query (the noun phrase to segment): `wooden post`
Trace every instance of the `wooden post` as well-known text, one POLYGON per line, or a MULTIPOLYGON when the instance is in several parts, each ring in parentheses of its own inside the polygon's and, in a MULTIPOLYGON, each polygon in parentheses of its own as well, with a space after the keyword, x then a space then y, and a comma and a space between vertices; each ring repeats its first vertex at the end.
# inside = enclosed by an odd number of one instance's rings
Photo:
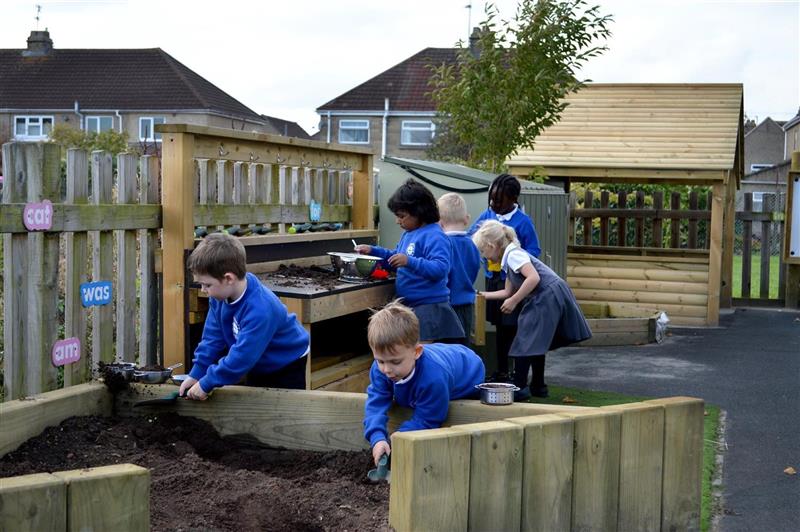
MULTIPOLYGON (((151 365, 158 362, 158 339, 159 301, 155 271, 156 230, 140 230, 139 235, 141 280, 140 289, 140 330, 139 365, 151 365)), ((159 169, 159 160, 156 156, 146 155, 141 157, 140 170, 140 204, 158 204, 161 183, 159 169)))
POLYGON ((469 434, 454 428, 403 432, 395 432, 392 436, 392 483, 390 493, 389 523, 397 532, 435 530, 467 530, 469 510, 470 450, 471 439, 469 434))
MULTIPOLYGON (((137 296, 136 291, 137 263, 136 236, 135 231, 129 230, 116 231, 117 249, 116 315, 116 347, 117 359, 126 362, 136 362, 138 356, 136 341, 136 312, 137 296)), ((131 152, 118 155, 118 171, 117 204, 124 204, 137 203, 137 159, 131 152)))
POLYGON ((470 434, 469 481, 469 507, 468 530, 479 531, 504 530, 519 530, 521 513, 523 466, 523 429, 520 425, 503 421, 497 421, 454 426, 453 428, 470 434))
MULTIPOLYGON (((697 249, 698 236, 697 232, 698 228, 698 223, 696 218, 693 217, 688 219, 688 234, 687 243, 689 249, 697 249)), ((689 195, 689 210, 698 210, 698 194, 697 190, 692 190, 689 195)))
MULTIPOLYGON (((80 340, 81 358, 79 362, 64 366, 64 386, 70 386, 84 382, 91 378, 92 366, 92 357, 87 355, 87 313, 82 304, 79 285, 88 281, 87 260, 87 232, 66 232, 65 237, 66 267, 65 278, 65 337, 76 337, 80 340)), ((86 204, 88 200, 88 159, 86 150, 68 149, 67 156, 66 204, 86 204)))
MULTIPOLYGON (((592 218, 587 216, 583 216, 583 245, 591 246, 593 242, 593 230, 592 218)), ((587 189, 585 192, 584 203, 584 209, 591 209, 593 206, 593 195, 592 191, 587 189)))
POLYGON ((67 528, 74 531, 95 530, 123 530, 133 532, 149 532, 150 518, 149 492, 150 488, 150 474, 148 469, 130 464, 116 465, 53 473, 67 485, 67 528))
POLYGON ((728 172, 727 177, 727 192, 726 199, 724 204, 725 210, 723 217, 722 252, 720 299, 720 307, 725 308, 731 308, 732 304, 732 280, 735 222, 735 195, 737 186, 735 174, 728 172))
POLYGON ((67 532, 67 491, 65 483, 59 478, 47 472, 0 479, 0 530, 6 531, 33 532, 40 531, 67 532))
MULTIPOLYGON (((609 246, 609 218, 606 216, 600 216, 600 246, 609 246)), ((608 190, 603 190, 601 193, 600 207, 603 209, 607 209, 609 205, 609 198, 610 194, 608 190)))
POLYGON ((473 345, 478 346, 485 346, 486 330, 486 314, 485 316, 486 301, 484 296, 478 295, 475 300, 474 311, 474 328, 473 345))
MULTIPOLYGON (((26 394, 32 395, 57 388, 57 372, 51 361, 51 350, 58 337, 58 328, 53 325, 59 321, 58 304, 59 233, 37 232, 28 232, 28 252, 26 268, 27 282, 27 309, 23 312, 27 316, 26 335, 26 394)), ((54 203, 60 203, 60 146, 50 143, 12 144, 23 149, 24 154, 28 202, 40 202, 46 198, 54 203)))
MULTIPOLYGON (((760 272, 759 297, 763 299, 769 299, 770 273, 770 265, 771 232, 771 220, 761 221, 761 239, 760 262, 760 272)), ((762 201, 762 213, 772 212, 774 206, 774 194, 764 194, 762 201)))
MULTIPOLYGON (((793 262, 787 262, 785 300, 785 307, 792 309, 798 308, 800 304, 800 264, 793 262)), ((791 216, 794 209, 800 209, 800 205, 794 205, 792 197, 787 195, 785 214, 785 222, 784 237, 785 241, 784 246, 786 256, 788 257, 789 251, 789 243, 786 237, 791 234, 788 224, 791 224, 792 220, 791 216)), ((791 155, 791 172, 800 172, 800 151, 794 151, 791 155)), ((791 190, 795 187, 800 186, 800 181, 794 181, 786 190, 791 190)), ((797 174, 789 174, 788 179, 797 179, 797 174)))
MULTIPOLYGON (((617 245, 621 247, 625 247, 627 243, 627 219, 623 216, 618 216, 618 240, 617 245)), ((618 193, 618 199, 617 208, 620 209, 621 215, 627 207, 627 194, 624 190, 618 193)))
MULTIPOLYGON (((653 218, 653 246, 657 248, 663 248, 663 224, 661 216, 658 215, 653 218)), ((663 191, 658 190, 653 193, 653 207, 657 213, 662 211, 663 207, 663 191)))
POLYGON ((709 254, 708 295, 706 321, 707 326, 718 326, 719 318, 721 280, 723 225, 724 207, 726 199, 725 191, 727 186, 723 183, 715 183, 713 187, 713 198, 710 231, 711 244, 709 254))
MULTIPOLYGON (((670 220, 670 230, 671 236, 670 243, 670 247, 674 249, 680 249, 680 218, 673 216, 670 220)), ((671 192, 670 208, 674 216, 680 209, 680 202, 681 198, 679 192, 671 192)))
POLYGON ((702 482, 704 402, 699 399, 684 397, 669 398, 645 401, 645 403, 663 406, 665 410, 661 530, 682 530, 695 531, 700 530, 701 486, 702 482))
POLYGON ((193 222, 194 192, 194 167, 192 157, 194 149, 194 138, 192 134, 176 133, 163 134, 162 189, 162 210, 163 226, 162 241, 163 301, 164 331, 171 331, 163 336, 163 364, 168 365, 187 361, 187 350, 188 328, 186 310, 186 280, 185 259, 188 251, 193 248, 194 228, 193 222))
POLYGON ((373 155, 362 155, 360 167, 353 170, 353 197, 351 221, 352 221, 352 229, 374 229, 374 218, 373 214, 374 196, 372 183, 373 177, 373 155))
MULTIPOLYGON (((644 246, 644 217, 641 213, 637 215, 635 222, 635 246, 640 248, 644 246)), ((644 191, 638 190, 636 193, 636 209, 640 210, 644 209, 645 203, 645 198, 644 191)))
POLYGON ((563 416, 550 414, 535 416, 510 418, 506 421, 521 425, 524 430, 524 448, 521 514, 520 531, 537 531, 570 530, 573 483, 573 459, 574 425, 572 420, 563 416))
MULTIPOLYGON (((751 281, 752 273, 751 269, 752 259, 752 220, 748 217, 743 220, 743 238, 741 282, 741 297, 746 299, 751 297, 751 281)), ((752 192, 748 192, 744 194, 744 212, 746 216, 753 212, 752 192)))
MULTIPOLYGON (((92 310, 92 360, 95 365, 101 361, 110 364, 114 359, 114 351, 113 336, 114 332, 113 315, 113 305, 95 306, 92 310)), ((91 157, 92 204, 96 205, 111 204, 113 183, 112 157, 109 153, 102 151, 93 151, 91 157)), ((112 281, 113 273, 113 239, 111 231, 91 231, 92 247, 92 281, 112 281)), ((114 291, 118 292, 118 285, 114 291)))

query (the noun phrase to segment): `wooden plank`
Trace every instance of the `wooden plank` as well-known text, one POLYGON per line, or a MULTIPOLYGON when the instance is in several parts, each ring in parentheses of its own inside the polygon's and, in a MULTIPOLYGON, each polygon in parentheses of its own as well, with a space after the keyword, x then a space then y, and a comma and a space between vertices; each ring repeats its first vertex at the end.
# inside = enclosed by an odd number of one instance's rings
POLYGON ((674 397, 645 401, 645 403, 661 406, 665 409, 663 459, 663 468, 661 530, 682 530, 695 531, 700 530, 701 486, 703 455, 703 438, 704 402, 700 399, 685 397, 674 397))
MULTIPOLYGON (((697 230, 698 228, 697 219, 691 218, 688 222, 688 231, 687 244, 690 249, 697 249, 697 230)), ((698 193, 696 189, 692 189, 689 195, 689 210, 698 210, 698 193)))
POLYGON ((357 167, 353 169, 353 188, 352 211, 352 229, 372 229, 375 227, 373 214, 374 197, 373 176, 373 157, 371 154, 362 156, 361 164, 357 167))
POLYGON ((328 232, 322 232, 295 234, 281 234, 257 235, 242 237, 240 239, 244 246, 258 246, 266 244, 278 244, 296 242, 300 241, 307 242, 329 240, 373 238, 378 237, 378 230, 344 230, 328 232))
MULTIPOLYGON (((680 227, 681 223, 680 219, 674 215, 670 217, 670 247, 675 248, 680 248, 680 227)), ((670 196, 670 205, 673 214, 680 210, 680 192, 672 192, 670 196)))
POLYGON ((619 213, 617 224, 617 246, 621 247, 625 247, 627 243, 627 220, 623 215, 627 206, 627 193, 621 190, 618 194, 617 208, 619 213))
MULTIPOLYGON (((771 222, 761 222, 760 271, 759 296, 762 299, 769 299, 770 295, 769 292, 771 272, 770 273, 771 251, 771 222)), ((762 204, 762 210, 767 211, 774 209, 774 194, 764 194, 762 204)))
POLYGON ((644 345, 654 341, 653 335, 648 331, 625 331, 603 332, 596 332, 592 330, 593 336, 588 340, 574 344, 585 347, 608 346, 637 345, 644 345))
MULTIPOLYGON (((743 220, 743 227, 742 253, 741 288, 741 298, 750 298, 751 294, 751 282, 752 272, 751 268, 752 262, 752 242, 753 238, 752 225, 752 221, 748 220, 743 220)), ((751 212, 753 207, 752 198, 752 192, 748 192, 744 194, 744 212, 751 212)))
POLYGON ((192 156, 194 149, 194 138, 190 135, 171 133, 163 136, 162 181, 162 204, 164 227, 162 234, 162 262, 163 280, 162 297, 164 329, 172 332, 163 336, 162 344, 163 364, 168 365, 186 361, 187 321, 186 310, 184 306, 184 288, 187 282, 185 275, 185 253, 193 248, 194 230, 193 218, 194 200, 194 182, 195 178, 192 156))
POLYGON ((359 373, 354 374, 339 380, 318 388, 320 390, 340 392, 344 392, 365 393, 370 383, 370 370, 367 369, 359 373))
POLYGON ((4 478, 0 479, 0 530, 20 532, 34 532, 45 531, 52 532, 67 531, 67 489, 64 481, 49 473, 38 473, 21 476, 4 478))
POLYGON ((392 483, 390 495, 389 524, 399 532, 430 530, 468 530, 469 513, 470 449, 471 439, 469 434, 457 429, 445 428, 441 429, 396 433, 392 435, 392 483))
MULTIPOLYGON (((53 204, 53 221, 51 229, 44 233, 60 232, 106 230, 131 230, 144 228, 157 229, 161 228, 161 205, 144 206, 138 205, 75 205, 53 204)), ((0 216, 0 233, 27 233, 22 217, 25 203, 14 203, 5 206, 0 216)))
POLYGON ((371 354, 366 354, 339 363, 311 373, 311 388, 316 389, 349 376, 357 374, 369 369, 372 366, 373 358, 371 354))
MULTIPOLYGON (((58 328, 52 325, 60 322, 58 306, 59 292, 58 282, 60 237, 58 233, 30 232, 28 238, 27 277, 27 309, 26 342, 27 362, 25 383, 27 394, 34 394, 57 388, 57 371, 51 360, 51 350, 58 337, 58 328)), ((26 160, 27 202, 39 202, 45 199, 60 202, 60 147, 51 143, 37 144, 26 143, 21 145, 26 160)))
POLYGON ((148 532, 150 523, 150 474, 148 469, 132 464, 120 464, 116 465, 53 473, 67 485, 67 526, 69 530, 123 530, 133 532, 148 532))
POLYGON ((569 530, 571 521, 574 429, 573 422, 564 416, 552 415, 509 418, 508 422, 519 424, 524 430, 523 480, 520 531, 545 531, 569 530))
MULTIPOLYGON (((663 224, 661 215, 658 215, 653 218, 653 247, 660 248, 663 246, 663 224)), ((653 192, 653 208, 657 213, 663 209, 663 191, 659 190, 653 192)))
MULTIPOLYGON (((235 225, 250 223, 309 223, 310 219, 308 207, 304 205, 268 204, 240 205, 220 204, 198 205, 195 210, 193 219, 195 226, 212 226, 235 225)), ((350 220, 351 212, 351 207, 346 205, 331 206, 326 204, 322 209, 322 219, 329 222, 346 222, 350 220)))
MULTIPOLYGON (((635 221, 634 243, 636 247, 644 247, 644 218, 637 217, 635 221)), ((644 192, 640 190, 636 190, 636 209, 643 210, 645 205, 645 199, 644 192)))
MULTIPOLYGON (((723 169, 677 169, 664 165, 646 164, 639 168, 619 167, 607 164, 599 165, 586 165, 582 166, 565 164, 556 166, 549 164, 544 166, 543 174, 553 177, 565 176, 584 182, 625 183, 648 184, 646 183, 707 185, 724 181, 726 173, 723 169)), ((513 161, 507 161, 511 173, 517 176, 527 176, 537 171, 542 172, 541 165, 522 162, 518 164, 513 161)))
POLYGON ((722 253, 720 299, 719 304, 721 308, 731 308, 732 304, 732 286, 733 266, 734 244, 735 220, 735 199, 738 186, 738 180, 734 177, 730 177, 727 182, 727 190, 723 220, 722 253))
MULTIPOLYGON (((139 365, 152 365, 158 362, 159 298, 155 266, 155 254, 157 246, 157 231, 139 230, 139 254, 141 279, 139 293, 139 319, 140 327, 139 350, 139 365)), ((140 164, 140 204, 159 204, 160 179, 159 157, 146 155, 141 157, 140 164)))
POLYGON ((712 326, 718 325, 719 317, 721 282, 722 259, 723 219, 724 215, 723 211, 726 199, 725 184, 716 184, 713 188, 712 219, 708 229, 710 236, 708 291, 707 314, 707 325, 712 326))
POLYGON ((681 264, 683 268, 690 269, 694 266, 705 264, 707 270, 708 258, 708 252, 704 250, 670 249, 647 248, 624 250, 612 247, 593 246, 589 248, 581 246, 571 246, 575 249, 581 251, 570 251, 568 255, 570 259, 596 261, 619 261, 630 262, 633 267, 639 262, 651 262, 658 265, 671 264, 669 263, 681 264))
POLYGON ((709 272, 701 271, 675 270, 644 268, 644 269, 601 267, 572 266, 568 264, 567 269, 568 282, 574 277, 595 277, 617 279, 632 279, 656 281, 679 282, 682 278, 689 282, 698 283, 703 283, 707 282, 709 272))
MULTIPOLYGON (((136 235, 134 231, 116 231, 117 256, 116 303, 115 307, 116 315, 116 346, 117 360, 128 362, 136 362, 138 354, 136 340, 137 289, 136 285, 137 277, 137 260, 136 235)), ((119 154, 117 159, 118 165, 117 204, 130 204, 137 201, 137 158, 131 153, 119 154)))
POLYGON ((486 342, 486 301, 484 295, 477 295, 475 300, 474 309, 474 332, 472 338, 472 344, 475 346, 484 346, 486 342))
MULTIPOLYGON (((583 245, 592 245, 593 241, 593 225, 591 216, 584 216, 583 221, 583 245)), ((584 211, 593 207, 593 193, 590 189, 586 189, 584 195, 584 211)))
POLYGON ((7 402, 0 404, 0 417, 3 429, 0 433, 0 456, 7 454, 29 439, 37 435, 47 427, 57 425, 64 420, 76 414, 110 416, 112 408, 112 399, 104 384, 92 383, 84 383, 66 388, 7 402))
MULTIPOLYGON (((94 365, 101 361, 107 363, 114 361, 114 349, 113 336, 114 332, 113 315, 113 305, 95 306, 92 310, 92 360, 94 365)), ((93 205, 108 204, 112 202, 113 173, 111 154, 101 151, 93 151, 91 155, 92 201, 93 205)), ((95 231, 91 233, 92 251, 92 281, 113 281, 113 243, 111 231, 95 231)), ((120 287, 114 286, 114 292, 118 291, 120 287)))
MULTIPOLYGON (((64 386, 69 386, 90 380, 92 371, 92 357, 87 355, 87 313, 82 304, 80 285, 88 281, 88 235, 84 232, 69 232, 64 235, 65 241, 65 327, 64 338, 75 337, 80 340, 80 361, 64 366, 64 386)), ((67 156, 66 203, 83 204, 88 203, 88 158, 86 150, 68 149, 67 156)))
POLYGON ((480 531, 499 530, 520 530, 523 470, 523 428, 518 424, 501 421, 460 425, 453 428, 470 435, 468 506, 468 530, 480 531))
POLYGON ((616 279, 598 278, 578 277, 577 276, 569 278, 569 283, 571 287, 588 289, 593 289, 635 291, 647 291, 663 293, 682 294, 700 294, 705 295, 707 292, 707 283, 699 282, 659 281, 654 281, 635 279, 616 279))
POLYGON ((575 530, 615 530, 617 525, 619 494, 620 432, 620 413, 596 410, 592 412, 566 414, 574 423, 574 437, 572 515, 571 528, 575 530))
POLYGON ((353 313, 358 310, 381 307, 393 298, 395 293, 393 284, 385 284, 348 292, 336 294, 322 298, 310 299, 303 307, 302 322, 312 323, 353 313))
MULTIPOLYGON (((609 216, 600 216, 600 245, 605 246, 609 245, 609 216)), ((605 209, 609 208, 609 201, 610 193, 606 190, 602 190, 601 193, 600 205, 601 209, 605 209)))
POLYGON ((621 317, 613 317, 596 319, 588 318, 587 320, 591 327, 593 333, 624 332, 647 332, 648 328, 648 322, 656 317, 631 317, 627 318, 621 317))
MULTIPOLYGON (((25 384, 27 321, 26 316, 27 304, 27 274, 28 242, 26 234, 3 234, 3 324, 4 346, 3 368, 4 372, 4 401, 25 397, 25 384)), ((25 202, 27 198, 27 178, 25 153, 20 143, 5 143, 2 147, 5 177, 2 193, 3 211, 7 210, 8 202, 25 202)))
POLYGON ((638 403, 608 406, 603 409, 621 413, 621 430, 619 488, 619 509, 617 530, 659 531, 661 524, 661 489, 663 470, 664 422, 664 408, 658 405, 638 403))
POLYGON ((707 295, 664 293, 658 293, 643 291, 608 290, 598 289, 586 289, 571 287, 576 299, 590 300, 628 302, 650 304, 676 304, 688 306, 705 306, 709 300, 707 295))

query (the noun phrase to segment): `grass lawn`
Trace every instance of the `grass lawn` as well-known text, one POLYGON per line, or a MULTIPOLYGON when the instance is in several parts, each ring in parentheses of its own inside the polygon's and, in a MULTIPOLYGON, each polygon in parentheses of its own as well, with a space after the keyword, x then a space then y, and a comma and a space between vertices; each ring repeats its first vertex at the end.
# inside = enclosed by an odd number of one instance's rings
MULTIPOLYGON (((769 279, 769 299, 778 299, 779 265, 779 256, 770 256, 769 279)), ((742 297, 742 255, 733 255, 732 285, 733 283, 732 294, 736 298, 742 297)), ((751 261, 751 297, 759 298, 760 290, 761 261, 760 254, 753 254, 751 261)))
MULTIPOLYGON (((712 482, 716 467, 716 448, 719 437, 719 425, 720 409, 713 405, 705 404, 706 415, 704 421, 704 448, 701 501, 701 530, 706 531, 710 530, 713 507, 712 482)), ((596 407, 635 402, 651 399, 653 397, 645 397, 631 396, 610 392, 595 391, 549 385, 550 398, 533 398, 528 402, 550 404, 573 404, 577 406, 585 406, 596 407), (563 398, 568 397, 574 402, 564 403, 563 398)))

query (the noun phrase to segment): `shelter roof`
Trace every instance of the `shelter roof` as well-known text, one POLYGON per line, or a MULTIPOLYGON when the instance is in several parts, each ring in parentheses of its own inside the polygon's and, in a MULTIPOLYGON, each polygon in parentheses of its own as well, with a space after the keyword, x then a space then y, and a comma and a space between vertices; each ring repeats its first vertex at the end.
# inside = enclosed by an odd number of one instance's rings
POLYGON ((569 176, 581 181, 679 182, 708 183, 727 180, 728 171, 738 176, 741 170, 743 88, 741 84, 590 84, 565 98, 567 105, 559 121, 535 139, 535 149, 522 148, 506 162, 513 174, 524 175, 536 167, 543 167, 546 174, 552 176, 569 176))

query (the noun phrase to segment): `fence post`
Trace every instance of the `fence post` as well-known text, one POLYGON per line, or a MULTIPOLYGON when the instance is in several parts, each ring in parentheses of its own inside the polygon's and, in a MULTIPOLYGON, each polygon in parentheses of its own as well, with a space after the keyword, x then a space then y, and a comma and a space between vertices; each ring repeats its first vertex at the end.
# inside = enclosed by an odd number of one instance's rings
MULTIPOLYGON (((94 307, 92 317, 92 340, 93 362, 96 364, 101 361, 108 364, 114 360, 113 329, 113 306, 109 304, 94 307)), ((112 204, 113 171, 111 154, 103 151, 93 151, 91 179, 92 183, 92 204, 97 205, 112 204)), ((111 231, 92 231, 92 243, 93 281, 111 281, 113 274, 113 243, 111 231)))
MULTIPOLYGON (((688 221, 688 249, 697 249, 697 230, 698 226, 697 219, 691 216, 688 221)), ((689 195, 689 209, 693 211, 698 209, 698 194, 697 190, 692 190, 689 195)))
MULTIPOLYGON (((600 246, 609 246, 609 217, 604 215, 600 217, 600 246)), ((609 205, 609 191, 603 190, 601 192, 600 207, 603 209, 607 209, 609 205)))
POLYGON ((360 167, 353 170, 353 198, 351 215, 352 229, 374 229, 374 217, 373 213, 374 197, 374 188, 372 187, 373 167, 373 155, 362 155, 360 167))
MULTIPOLYGON (((771 244, 771 230, 772 220, 763 220, 761 223, 761 240, 760 261, 761 265, 759 291, 759 297, 763 299, 769 299, 771 244)), ((764 194, 762 200, 762 213, 772 213, 775 203, 775 194, 764 194)))
POLYGON ((663 208, 663 191, 658 191, 654 191, 653 196, 653 207, 656 211, 656 215, 653 220, 653 246, 657 248, 663 248, 663 230, 661 212, 663 208))
MULTIPOLYGON (((639 212, 636 217, 635 224, 635 245, 640 248, 644 246, 644 213, 639 212)), ((636 209, 640 211, 643 210, 645 205, 645 198, 644 191, 638 190, 636 193, 636 209)))
MULTIPOLYGON (((798 307, 800 300, 800 264, 791 263, 786 265, 787 270, 786 275, 785 307, 793 309, 798 307)), ((800 205, 794 204, 791 198, 787 196, 785 211, 787 215, 785 218, 785 223, 791 224, 791 210, 800 209, 800 205)), ((793 151, 791 155, 791 172, 800 172, 800 151, 793 151)), ((796 174, 789 174, 788 179, 796 178, 796 174)), ((788 241, 785 245, 786 252, 788 255, 789 245, 788 241)), ((784 229, 784 235, 791 233, 784 229)), ((798 186, 796 181, 793 186, 798 186)))
POLYGON ((672 192, 671 197, 670 208, 673 216, 671 216, 670 221, 671 238, 670 247, 674 249, 680 248, 680 218, 675 216, 680 209, 680 192, 672 192))
MULTIPOLYGON (((86 232, 66 232, 65 237, 66 265, 65 285, 65 337, 76 337, 80 340, 81 358, 79 362, 64 366, 64 387, 85 382, 91 378, 92 360, 86 348, 87 314, 81 302, 80 285, 88 281, 88 241, 86 232)), ((86 150, 68 149, 67 154, 66 204, 86 204, 88 200, 88 158, 86 150)))
MULTIPOLYGON (((128 362, 135 362, 137 357, 136 339, 135 335, 136 307, 136 235, 134 230, 118 230, 116 234, 117 248, 116 331, 116 347, 117 359, 128 362)), ((130 204, 136 202, 137 161, 135 156, 130 153, 124 153, 117 156, 117 204, 130 204)))
MULTIPOLYGON (((151 365, 157 363, 158 345, 158 314, 159 302, 155 269, 156 231, 150 230, 141 230, 139 235, 140 243, 140 267, 141 273, 140 296, 140 327, 139 364, 144 365, 151 365)), ((140 204, 158 204, 160 186, 159 163, 158 157, 150 155, 143 155, 140 162, 140 204)))
POLYGON ((744 212, 746 217, 743 222, 743 234, 741 284, 742 289, 741 293, 741 297, 745 299, 749 299, 751 295, 751 278, 752 272, 751 268, 752 254, 752 222, 750 215, 753 209, 752 192, 746 192, 744 195, 744 212))
MULTIPOLYGON (((618 218, 618 241, 617 245, 621 247, 625 247, 627 243, 627 220, 623 215, 618 218)), ((627 194, 624 190, 618 193, 618 201, 617 208, 623 212, 627 207, 627 194)))
MULTIPOLYGON (((593 244, 592 225, 592 217, 583 217, 583 245, 589 246, 593 244)), ((593 206, 593 195, 592 191, 587 189, 585 192, 584 203, 584 209, 591 209, 593 206)))

